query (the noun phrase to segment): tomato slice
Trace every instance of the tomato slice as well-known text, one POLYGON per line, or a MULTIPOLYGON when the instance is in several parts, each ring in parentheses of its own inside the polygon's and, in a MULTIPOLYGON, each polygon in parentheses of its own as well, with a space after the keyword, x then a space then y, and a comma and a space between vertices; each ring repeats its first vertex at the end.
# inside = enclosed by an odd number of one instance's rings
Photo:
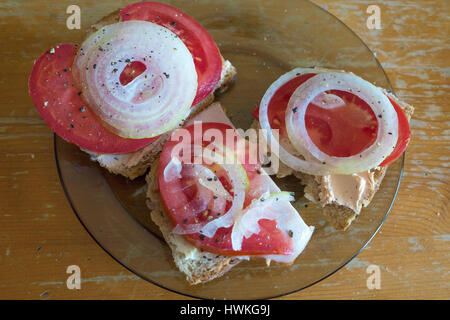
POLYGON ((399 105, 394 101, 388 97, 390 101, 394 107, 397 113, 399 124, 399 131, 398 140, 396 145, 393 151, 379 166, 384 166, 388 165, 393 162, 401 156, 406 149, 409 143, 411 135, 410 127, 409 126, 409 122, 405 114, 399 105))
POLYGON ((335 95, 341 98, 345 102, 344 106, 331 109, 324 109, 317 105, 311 103, 306 112, 305 116, 305 120, 307 131, 311 139, 318 147, 323 152, 331 156, 340 157, 348 157, 358 154, 370 146, 375 142, 377 137, 378 123, 375 115, 368 104, 358 97, 350 93, 336 90, 331 90, 326 92, 335 95))
MULTIPOLYGON (((173 149, 179 142, 170 140, 165 144, 161 154, 158 172, 159 190, 164 208, 174 227, 178 224, 185 225, 201 223, 215 219, 228 210, 231 205, 231 201, 227 201, 224 212, 218 212, 214 205, 214 195, 204 196, 198 183, 193 183, 191 177, 185 175, 184 168, 181 172, 182 179, 164 180, 164 170, 171 160, 173 149)), ((287 235, 277 228, 276 221, 261 218, 259 222, 260 228, 259 234, 253 234, 249 239, 244 238, 241 251, 232 251, 231 235, 232 227, 218 229, 214 237, 209 238, 199 233, 184 235, 185 239, 197 247, 209 252, 225 255, 256 255, 279 254, 290 254, 292 250, 292 242, 287 235)), ((245 207, 250 204, 252 200, 259 197, 265 190, 260 188, 262 178, 259 164, 242 163, 251 184, 243 206, 245 207), (261 189, 261 194, 254 191, 261 189)), ((212 165, 209 169, 214 172, 226 190, 230 191, 231 186, 225 171, 218 165, 212 165)), ((202 127, 203 131, 213 128, 219 130, 226 136, 226 130, 233 128, 223 123, 203 123, 202 127)), ((194 138, 194 125, 185 128, 194 138)))
POLYGON ((139 61, 134 61, 130 63, 129 63, 123 70, 119 77, 120 84, 124 86, 131 82, 146 70, 146 65, 139 61))
POLYGON ((95 115, 84 102, 74 84, 72 73, 72 66, 78 47, 73 44, 61 44, 46 52, 35 61, 29 80, 29 92, 39 114, 56 134, 65 140, 89 151, 100 153, 124 153, 136 151, 151 143, 157 138, 139 139, 128 139, 120 137, 106 129, 95 115))
POLYGON ((132 4, 124 8, 120 12, 122 21, 133 20, 143 20, 158 24, 167 28, 179 36, 191 53, 193 57, 198 77, 198 85, 197 94, 193 102, 194 105, 201 101, 214 90, 220 78, 222 67, 222 58, 215 42, 206 29, 201 26, 197 21, 178 9, 166 4, 155 2, 146 1, 132 4))
MULTIPOLYGON (((367 103, 352 93, 336 90, 330 90, 325 93, 338 96, 345 102, 344 106, 331 109, 325 109, 317 105, 310 103, 305 114, 306 129, 311 139, 321 151, 331 156, 342 157, 348 157, 360 153, 375 142, 378 128, 377 120, 375 115, 367 103)), ((276 91, 269 103, 268 114, 269 122, 272 128, 279 129, 280 135, 287 137, 287 132, 285 122, 285 112, 290 98, 297 87, 315 75, 311 73, 301 75, 288 81, 276 91)), ((399 120, 399 139, 394 150, 380 166, 386 165, 396 160, 405 150, 409 141, 410 135, 409 123, 402 109, 390 99, 397 113, 399 120)), ((258 118, 259 107, 253 111, 253 115, 258 118)))

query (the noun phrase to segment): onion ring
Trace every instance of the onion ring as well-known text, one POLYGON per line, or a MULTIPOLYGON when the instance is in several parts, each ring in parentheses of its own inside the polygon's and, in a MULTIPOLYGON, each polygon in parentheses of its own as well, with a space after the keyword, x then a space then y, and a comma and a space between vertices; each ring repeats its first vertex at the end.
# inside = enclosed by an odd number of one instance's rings
MULTIPOLYGON (((224 227, 226 228, 232 226, 234 222, 234 218, 243 208, 246 191, 249 187, 249 183, 246 171, 240 163, 232 162, 232 164, 228 164, 226 163, 220 164, 226 172, 231 182, 233 195, 232 199, 230 195, 224 195, 227 199, 233 200, 231 206, 227 212, 218 218, 204 224, 199 223, 186 228, 183 226, 177 225, 172 232, 176 234, 189 234, 199 232, 209 238, 213 237, 217 230, 218 229, 224 227)), ((209 153, 203 152, 203 159, 207 161, 219 163, 223 161, 223 157, 232 154, 227 152, 223 155, 218 154, 212 155, 209 153)), ((228 192, 223 188, 219 188, 216 184, 221 182, 212 180, 214 181, 205 186, 205 182, 198 182, 204 187, 212 191, 221 193, 228 192)), ((199 180, 205 178, 205 174, 208 175, 208 171, 213 172, 206 168, 197 164, 184 164, 187 165, 193 166, 194 170, 197 168, 201 171, 198 176, 199 180), (206 169, 208 170, 202 170, 202 168, 206 169)), ((175 174, 171 174, 165 178, 170 179, 179 173, 177 169, 175 174)), ((232 157, 236 157, 233 153, 232 157)), ((237 158, 234 159, 236 162, 237 158)))
POLYGON ((228 211, 223 215, 207 223, 200 232, 209 238, 213 237, 217 230, 218 229, 223 227, 227 228, 233 225, 235 216, 242 211, 245 199, 246 190, 249 188, 249 182, 247 174, 241 163, 237 163, 237 156, 224 147, 221 151, 225 151, 221 156, 216 153, 215 157, 210 154, 203 152, 203 159, 213 162, 217 162, 216 160, 223 159, 223 156, 228 157, 231 155, 234 159, 234 162, 226 162, 221 165, 227 173, 232 185, 233 199, 232 204, 228 211))
POLYGON ((74 77, 80 87, 83 96, 89 106, 103 122, 108 129, 120 136, 130 138, 139 139, 157 136, 174 128, 188 113, 197 91, 197 75, 192 56, 184 43, 172 31, 153 23, 142 21, 126 21, 105 26, 90 36, 82 45, 74 61, 74 77), (122 85, 120 79, 121 72, 131 63, 137 61, 145 65, 145 70, 127 84, 122 85))
MULTIPOLYGON (((261 126, 267 132, 266 140, 275 146, 274 151, 281 161, 293 169, 314 175, 347 174, 366 171, 378 166, 392 151, 396 144, 398 135, 398 120, 395 110, 381 90, 368 82, 350 73, 325 71, 312 69, 305 69, 297 68, 287 73, 274 82, 266 92, 260 105, 259 118, 261 126), (308 105, 318 96, 329 90, 333 89, 350 92, 367 102, 378 117, 378 133, 376 141, 369 147, 358 154, 347 158, 329 156, 322 152, 312 141, 307 132, 305 122, 305 115, 308 105), (286 124, 289 140, 294 148, 301 153, 305 160, 301 159, 285 150, 274 137, 268 119, 268 107, 270 100, 277 90, 286 82, 302 74, 307 73, 318 73, 306 81, 294 91, 289 101, 286 111, 286 124)), ((339 107, 338 103, 328 107, 339 107)))
POLYGON ((292 238, 293 249, 291 253, 287 255, 268 255, 264 256, 268 261, 272 260, 283 263, 292 263, 303 250, 311 237, 315 227, 308 227, 303 221, 295 210, 290 210, 290 201, 294 200, 293 196, 287 191, 269 194, 268 192, 262 195, 260 199, 256 199, 242 212, 236 217, 231 236, 233 250, 241 250, 244 237, 248 238, 253 234, 260 233, 259 220, 264 219, 275 220, 277 223, 277 228, 286 233, 286 235, 292 238))

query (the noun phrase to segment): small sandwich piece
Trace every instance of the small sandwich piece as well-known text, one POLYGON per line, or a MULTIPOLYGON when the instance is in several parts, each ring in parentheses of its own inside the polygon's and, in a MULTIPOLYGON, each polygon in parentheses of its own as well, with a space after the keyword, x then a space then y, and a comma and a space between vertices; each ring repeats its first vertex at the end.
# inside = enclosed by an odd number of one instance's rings
POLYGON ((30 94, 38 111, 54 132, 67 141, 76 145, 89 154, 92 159, 111 172, 132 179, 144 174, 161 149, 173 129, 181 126, 190 118, 214 102, 214 93, 226 91, 237 72, 230 62, 224 59, 213 39, 199 23, 178 9, 159 2, 138 2, 116 11, 105 17, 91 27, 82 45, 64 44, 57 45, 36 60, 29 81, 30 94))
POLYGON ((298 213, 290 203, 294 199, 290 193, 281 191, 264 171, 258 162, 253 163, 249 154, 252 149, 249 142, 240 137, 223 111, 219 103, 215 103, 189 121, 184 129, 175 130, 171 138, 165 145, 159 158, 152 164, 150 173, 145 177, 148 184, 147 201, 152 219, 159 227, 172 252, 175 264, 185 274, 189 284, 197 284, 206 282, 221 276, 243 260, 254 258, 264 258, 269 266, 271 261, 287 264, 292 264, 308 243, 314 228, 306 225, 298 213), (196 148, 200 148, 201 161, 195 153, 196 148), (245 141, 244 144, 234 143, 229 141, 245 141))
POLYGON ((296 176, 305 187, 304 192, 307 199, 322 206, 325 215, 333 226, 339 230, 347 229, 363 208, 368 206, 379 188, 389 164, 396 160, 405 150, 410 138, 409 122, 414 108, 396 98, 392 93, 374 86, 351 73, 319 68, 298 68, 284 75, 269 88, 261 104, 265 104, 265 110, 258 109, 253 113, 256 118, 252 126, 256 128, 260 126, 260 118, 265 117, 266 128, 268 123, 272 129, 279 129, 280 160, 279 169, 276 175, 281 178, 290 175, 296 176), (395 136, 395 141, 389 140, 395 136))

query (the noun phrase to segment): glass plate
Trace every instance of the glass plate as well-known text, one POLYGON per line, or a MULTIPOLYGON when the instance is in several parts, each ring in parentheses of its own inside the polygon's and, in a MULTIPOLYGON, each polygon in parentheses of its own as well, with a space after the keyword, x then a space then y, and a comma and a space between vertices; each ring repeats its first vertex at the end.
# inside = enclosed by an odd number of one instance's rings
MULTIPOLYGON (((316 229, 308 246, 292 266, 274 265, 267 269, 263 261, 243 262, 222 277, 202 285, 190 286, 174 264, 169 248, 162 239, 157 227, 151 221, 145 203, 145 180, 141 178, 131 181, 119 176, 109 174, 75 146, 55 136, 55 154, 61 182, 73 209, 83 225, 99 245, 122 265, 139 276, 163 288, 192 297, 218 299, 256 299, 276 297, 297 291, 316 283, 337 271, 358 254, 372 238, 385 220, 396 196, 402 173, 403 157, 391 165, 378 192, 368 208, 363 209, 362 213, 346 232, 337 231, 326 222, 320 207, 307 202, 303 196, 303 187, 294 179, 276 180, 282 190, 296 191, 296 205, 307 225, 314 225, 316 229)), ((218 97, 236 127, 247 129, 252 121, 251 112, 258 104, 268 86, 282 74, 295 67, 321 66, 351 71, 381 87, 392 89, 386 75, 373 54, 353 32, 335 17, 311 2, 298 0, 194 1, 169 1, 195 18, 210 32, 220 48, 222 55, 236 66, 238 73, 237 79, 227 92, 218 97)), ((113 9, 114 4, 108 3, 106 7, 113 9)))

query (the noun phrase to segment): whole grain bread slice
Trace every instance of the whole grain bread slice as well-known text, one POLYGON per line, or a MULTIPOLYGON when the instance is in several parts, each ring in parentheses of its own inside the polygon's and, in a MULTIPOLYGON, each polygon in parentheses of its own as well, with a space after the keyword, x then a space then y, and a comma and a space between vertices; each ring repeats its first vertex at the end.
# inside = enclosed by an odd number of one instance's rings
POLYGON ((146 196, 147 198, 147 205, 150 210, 150 214, 153 221, 160 229, 165 240, 171 249, 174 261, 179 270, 185 274, 188 282, 192 285, 203 283, 210 281, 221 276, 243 260, 241 258, 218 255, 198 249, 188 242, 180 235, 172 233, 173 228, 161 204, 159 192, 157 174, 159 159, 158 156, 151 165, 151 169, 146 177, 148 188, 146 196))
MULTIPOLYGON (((104 168, 114 174, 119 174, 124 176, 129 179, 133 180, 137 177, 144 175, 161 150, 164 144, 170 136, 170 132, 160 136, 150 144, 142 149, 135 152, 119 154, 101 154, 83 150, 90 155, 92 161, 96 161, 104 168)), ((236 69, 230 62, 222 57, 222 71, 218 82, 214 90, 204 99, 196 105, 192 107, 189 114, 178 126, 183 126, 184 123, 210 105, 214 101, 216 93, 221 93, 227 90, 229 86, 234 80, 236 76, 236 69)), ((116 10, 103 18, 88 29, 87 36, 107 25, 120 22, 120 10, 116 10)))
MULTIPOLYGON (((312 202, 321 204, 323 208, 323 212, 326 218, 335 229, 344 231, 348 228, 361 211, 356 211, 351 208, 339 204, 335 202, 327 203, 324 199, 323 195, 327 193, 325 180, 326 176, 316 176, 307 174, 302 172, 296 171, 284 164, 280 160, 279 169, 276 175, 279 179, 287 176, 292 175, 299 179, 300 183, 305 186, 304 191, 305 197, 312 202)), ((374 186, 367 198, 362 204, 363 207, 367 207, 370 203, 378 190, 386 173, 388 166, 373 168, 369 173, 372 179, 374 186)), ((384 89, 380 88, 388 97, 397 103, 403 110, 409 122, 414 111, 414 107, 400 100, 392 93, 384 89)), ((256 119, 251 126, 255 128, 259 127, 259 123, 256 119)))

